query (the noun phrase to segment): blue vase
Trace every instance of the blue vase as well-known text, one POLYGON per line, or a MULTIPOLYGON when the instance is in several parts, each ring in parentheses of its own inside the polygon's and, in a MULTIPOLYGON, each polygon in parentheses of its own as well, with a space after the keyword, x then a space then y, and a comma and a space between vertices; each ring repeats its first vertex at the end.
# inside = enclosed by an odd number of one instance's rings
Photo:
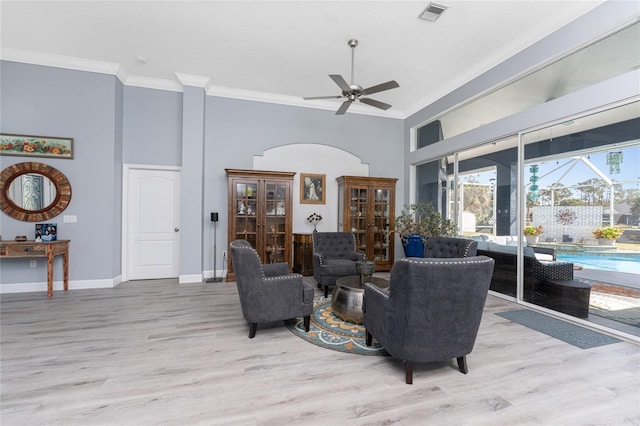
POLYGON ((407 257, 424 257, 424 241, 422 236, 418 235, 410 235, 403 239, 403 245, 406 258, 407 257))

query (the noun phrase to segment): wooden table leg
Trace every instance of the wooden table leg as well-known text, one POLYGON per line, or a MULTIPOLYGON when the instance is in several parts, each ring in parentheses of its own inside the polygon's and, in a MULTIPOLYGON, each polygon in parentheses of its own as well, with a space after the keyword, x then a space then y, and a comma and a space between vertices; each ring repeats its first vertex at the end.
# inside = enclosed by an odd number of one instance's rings
POLYGON ((47 245, 47 296, 52 298, 53 294, 53 277, 54 255, 53 245, 47 245))
POLYGON ((68 264, 69 258, 68 245, 63 255, 63 266, 64 286, 64 290, 67 291, 68 289, 68 264))

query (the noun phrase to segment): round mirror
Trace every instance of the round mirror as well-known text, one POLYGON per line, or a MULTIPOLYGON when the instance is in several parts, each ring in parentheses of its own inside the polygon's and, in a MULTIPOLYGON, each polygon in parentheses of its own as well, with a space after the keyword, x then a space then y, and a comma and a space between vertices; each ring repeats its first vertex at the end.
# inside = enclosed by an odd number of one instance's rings
POLYGON ((37 211, 47 209, 52 206, 57 194, 57 189, 53 182, 44 175, 37 173, 25 173, 15 178, 9 186, 7 194, 8 198, 19 207, 29 211, 37 211))
POLYGON ((41 163, 31 162, 25 162, 12 165, 3 170, 0 177, 2 191, 0 201, 0 207, 3 212, 18 220, 33 222, 47 220, 58 215, 65 210, 71 200, 71 186, 65 175, 53 167, 41 163))

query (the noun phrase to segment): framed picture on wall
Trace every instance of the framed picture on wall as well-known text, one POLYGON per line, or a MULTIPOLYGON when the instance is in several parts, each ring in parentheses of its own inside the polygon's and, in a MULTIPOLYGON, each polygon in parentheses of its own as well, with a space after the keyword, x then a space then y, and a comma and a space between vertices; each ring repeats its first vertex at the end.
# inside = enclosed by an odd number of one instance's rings
POLYGON ((326 182, 326 175, 322 174, 310 174, 300 173, 300 200, 301 204, 325 204, 326 200, 325 186, 326 182))
POLYGON ((47 157, 56 158, 73 159, 73 138, 66 138, 39 136, 7 134, 0 134, 0 155, 9 155, 35 157, 47 157))

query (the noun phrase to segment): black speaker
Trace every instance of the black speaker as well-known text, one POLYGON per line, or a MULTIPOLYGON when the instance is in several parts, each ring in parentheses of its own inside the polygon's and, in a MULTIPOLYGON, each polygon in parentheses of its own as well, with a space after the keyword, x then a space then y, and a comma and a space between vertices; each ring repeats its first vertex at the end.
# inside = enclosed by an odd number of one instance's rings
POLYGON ((219 212, 211 212, 210 215, 211 222, 213 222, 213 277, 205 280, 206 283, 215 282, 220 282, 224 279, 216 276, 217 270, 217 262, 216 255, 217 249, 216 226, 219 219, 219 212))

